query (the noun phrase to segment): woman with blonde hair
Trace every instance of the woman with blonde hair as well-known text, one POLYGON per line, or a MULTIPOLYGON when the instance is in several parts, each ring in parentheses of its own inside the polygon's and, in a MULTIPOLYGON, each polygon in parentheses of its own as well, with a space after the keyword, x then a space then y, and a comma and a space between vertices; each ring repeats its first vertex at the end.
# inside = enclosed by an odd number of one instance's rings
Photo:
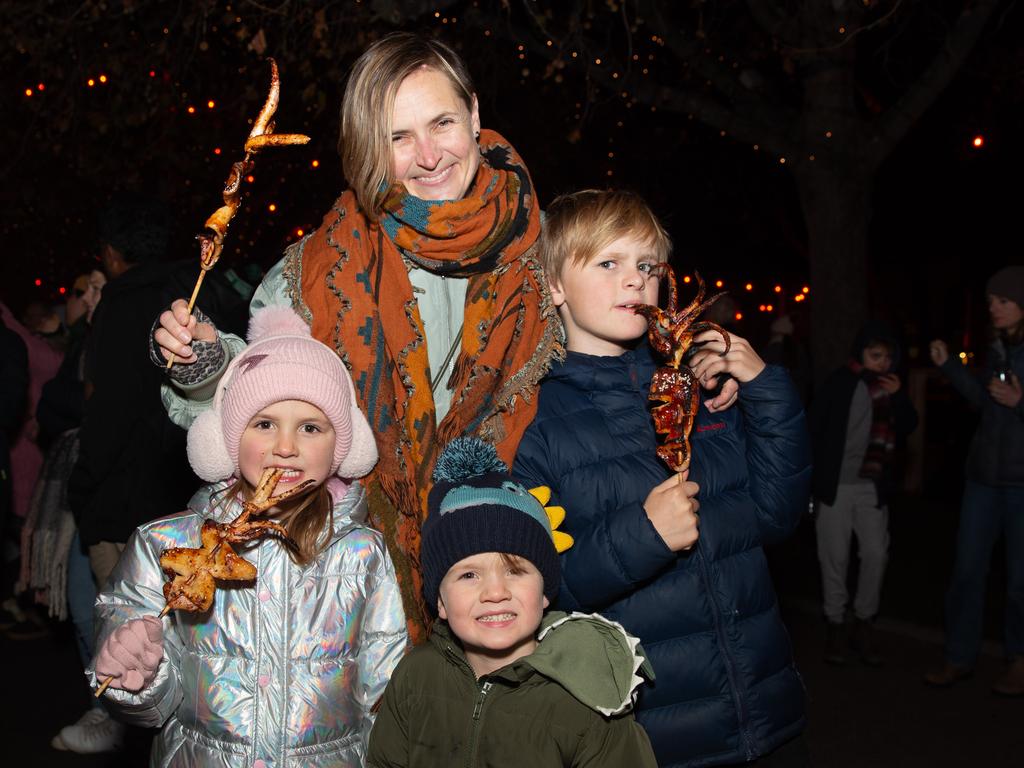
MULTIPOLYGON (((366 413, 378 443, 381 461, 369 480, 370 520, 384 533, 400 579, 411 637, 415 642, 425 637, 419 561, 419 531, 438 447, 461 435, 476 435, 493 443, 508 463, 536 409, 531 395, 551 359, 560 352, 560 334, 534 249, 540 230, 540 208, 529 173, 515 149, 497 132, 481 129, 477 96, 464 63, 446 44, 409 33, 393 33, 372 44, 353 65, 342 104, 339 149, 349 189, 341 194, 316 231, 290 248, 255 293, 250 309, 277 303, 293 307, 311 326, 314 337, 333 348, 351 372, 360 408, 366 413)), ((245 346, 241 340, 218 332, 198 310, 190 317, 183 299, 162 314, 153 337, 155 362, 177 356, 163 396, 173 420, 185 427, 203 409, 228 361, 245 346)))

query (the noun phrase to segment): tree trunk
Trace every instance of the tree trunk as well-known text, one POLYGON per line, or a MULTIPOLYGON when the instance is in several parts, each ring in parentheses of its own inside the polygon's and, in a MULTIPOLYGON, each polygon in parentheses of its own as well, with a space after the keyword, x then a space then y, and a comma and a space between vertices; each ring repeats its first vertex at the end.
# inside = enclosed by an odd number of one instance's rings
POLYGON ((807 229, 812 292, 810 297, 811 321, 811 350, 815 384, 819 383, 828 372, 844 362, 855 334, 866 318, 867 296, 866 263, 871 177, 868 168, 853 168, 823 163, 807 163, 795 173, 807 229))

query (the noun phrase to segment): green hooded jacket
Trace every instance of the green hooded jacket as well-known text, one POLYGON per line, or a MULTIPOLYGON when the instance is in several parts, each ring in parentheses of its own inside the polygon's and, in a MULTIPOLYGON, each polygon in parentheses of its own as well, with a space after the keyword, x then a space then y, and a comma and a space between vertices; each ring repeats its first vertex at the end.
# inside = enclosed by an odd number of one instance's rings
POLYGON ((395 668, 370 738, 367 764, 372 768, 556 768, 657 768, 647 735, 630 713, 636 686, 654 675, 637 644, 619 625, 595 615, 548 612, 541 624, 535 651, 478 680, 445 621, 436 622, 428 642, 412 650, 395 668))

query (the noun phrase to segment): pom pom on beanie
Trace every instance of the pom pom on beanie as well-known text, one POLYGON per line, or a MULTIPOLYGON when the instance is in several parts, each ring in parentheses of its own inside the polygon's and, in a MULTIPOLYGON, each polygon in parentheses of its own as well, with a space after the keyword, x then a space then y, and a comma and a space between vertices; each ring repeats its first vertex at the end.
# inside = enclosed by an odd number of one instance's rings
POLYGON ((438 458, 433 477, 435 483, 428 497, 428 515, 422 526, 421 560, 425 601, 430 611, 436 611, 440 583, 450 568, 464 558, 484 552, 496 552, 519 556, 534 564, 543 576, 545 596, 553 603, 560 587, 560 566, 549 519, 542 504, 522 485, 513 481, 492 445, 476 438, 463 437, 452 441, 438 458))

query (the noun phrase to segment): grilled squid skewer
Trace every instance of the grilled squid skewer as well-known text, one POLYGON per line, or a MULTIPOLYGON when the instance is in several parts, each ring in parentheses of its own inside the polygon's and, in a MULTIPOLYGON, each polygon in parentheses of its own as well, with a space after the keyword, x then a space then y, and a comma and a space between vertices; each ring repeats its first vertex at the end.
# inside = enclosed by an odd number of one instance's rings
MULTIPOLYGON (((200 271, 188 304, 188 313, 192 312, 197 296, 205 275, 219 260, 229 224, 241 204, 240 193, 241 181, 252 169, 255 155, 265 147, 300 145, 308 143, 311 137, 301 134, 274 134, 273 116, 278 106, 280 93, 280 81, 278 68, 274 59, 270 57, 271 81, 268 96, 253 125, 244 147, 245 154, 243 160, 233 163, 222 192, 223 204, 206 221, 204 226, 211 234, 203 233, 197 236, 200 246, 200 271)), ((175 360, 173 353, 166 364, 167 369, 171 368, 175 360)))
MULTIPOLYGON (((210 519, 204 521, 200 532, 201 546, 197 548, 177 547, 164 550, 160 557, 160 565, 169 574, 173 574, 172 579, 164 584, 163 591, 166 603, 157 617, 162 618, 172 610, 183 610, 191 612, 206 612, 212 605, 217 581, 254 581, 257 574, 256 567, 235 552, 231 544, 248 541, 270 534, 276 534, 286 545, 295 546, 287 531, 280 523, 270 520, 250 520, 251 516, 260 514, 275 507, 283 501, 305 491, 314 481, 308 480, 275 497, 273 493, 284 469, 272 468, 265 471, 250 500, 243 503, 242 512, 229 523, 218 523, 210 519)), ((108 676, 93 695, 98 698, 115 678, 108 676)))

